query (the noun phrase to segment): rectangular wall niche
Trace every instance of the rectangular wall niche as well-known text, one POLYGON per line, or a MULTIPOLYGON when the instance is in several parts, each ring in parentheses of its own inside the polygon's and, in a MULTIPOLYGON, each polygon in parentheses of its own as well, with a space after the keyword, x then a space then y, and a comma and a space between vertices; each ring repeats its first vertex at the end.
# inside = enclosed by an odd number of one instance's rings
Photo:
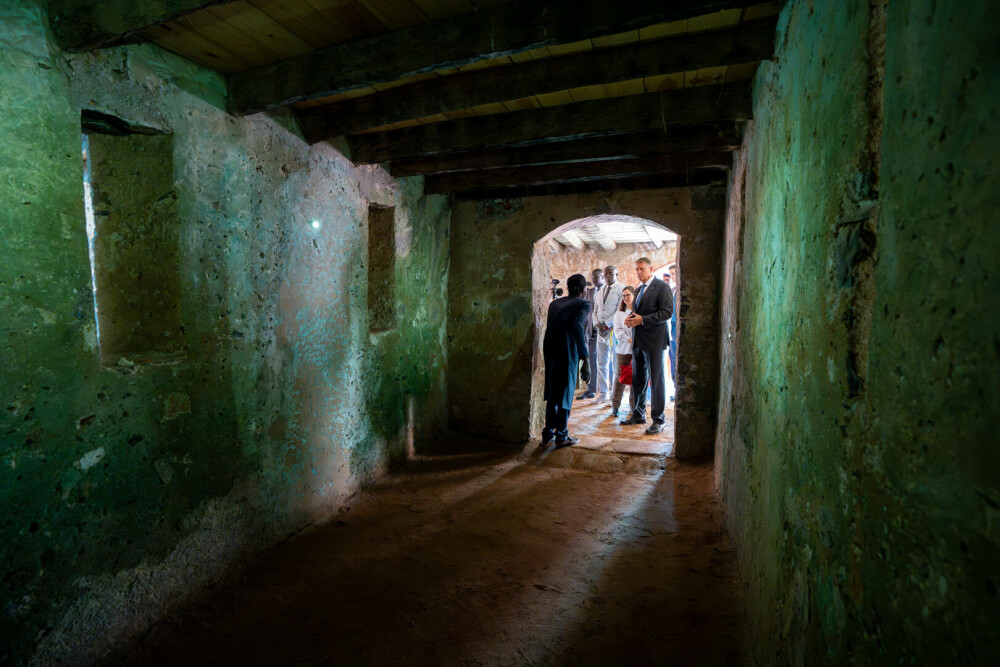
POLYGON ((177 203, 173 183, 173 136, 142 129, 137 130, 116 119, 101 117, 97 121, 85 113, 83 121, 85 168, 85 190, 90 190, 87 200, 92 248, 91 256, 101 362, 105 365, 118 365, 123 358, 131 363, 153 363, 184 357, 184 343, 178 310, 179 295, 177 203))
POLYGON ((370 205, 368 217, 369 243, 368 271, 369 277, 368 299, 370 330, 375 332, 396 328, 395 298, 395 261, 396 253, 394 208, 370 205))

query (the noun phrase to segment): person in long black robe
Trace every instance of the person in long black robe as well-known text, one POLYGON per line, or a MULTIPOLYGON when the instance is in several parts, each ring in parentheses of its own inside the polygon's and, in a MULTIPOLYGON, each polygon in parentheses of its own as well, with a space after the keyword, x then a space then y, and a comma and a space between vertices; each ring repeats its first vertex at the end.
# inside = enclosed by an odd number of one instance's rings
POLYGON ((585 383, 590 379, 589 357, 585 330, 593 305, 581 296, 586 286, 586 278, 576 273, 567 280, 568 295, 554 300, 549 304, 546 332, 543 341, 543 353, 545 372, 544 398, 546 402, 546 418, 542 436, 542 446, 555 439, 557 447, 574 444, 579 441, 568 436, 568 419, 575 393, 579 366, 582 359, 584 364, 579 373, 585 383))

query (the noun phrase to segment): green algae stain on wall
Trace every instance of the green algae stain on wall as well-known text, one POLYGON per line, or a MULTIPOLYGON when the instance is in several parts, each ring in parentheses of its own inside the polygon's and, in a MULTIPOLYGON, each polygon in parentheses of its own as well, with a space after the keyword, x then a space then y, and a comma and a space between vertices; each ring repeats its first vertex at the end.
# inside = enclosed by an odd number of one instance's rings
POLYGON ((96 658, 235 563, 335 508, 406 448, 399 442, 410 398, 418 432, 428 436, 443 425, 445 306, 449 208, 446 197, 423 197, 420 179, 396 183, 379 169, 356 168, 329 147, 307 147, 288 118, 263 115, 235 120, 220 109, 222 78, 145 44, 68 58, 48 42, 42 1, 21 0, 0 6, 0 221, 5 240, 0 249, 0 304, 6 314, 0 332, 0 563, 0 662, 26 659, 35 649, 41 662, 96 658), (180 363, 102 367, 98 356, 83 205, 80 115, 84 107, 171 133, 176 214, 177 314, 183 332, 185 357, 180 363), (365 210, 375 194, 381 203, 396 206, 412 235, 407 256, 400 259, 396 303, 407 319, 395 334, 371 343, 365 305, 365 210), (391 388, 408 398, 384 403, 368 401, 368 387, 391 388), (351 466, 352 451, 365 450, 365 472, 351 466))
POLYGON ((952 661, 955 646, 963 646, 965 660, 988 662, 1000 651, 997 634, 1000 537, 995 527, 996 503, 1000 496, 1000 468, 997 464, 996 406, 1000 404, 1000 282, 997 275, 1000 239, 994 220, 1000 197, 996 185, 1000 180, 1000 132, 994 120, 1000 107, 1000 47, 990 26, 994 9, 987 3, 939 3, 922 1, 889 5, 887 12, 886 83, 879 232, 878 298, 873 307, 871 384, 884 390, 873 396, 872 412, 877 415, 866 452, 873 471, 869 484, 889 491, 888 498, 867 508, 886 526, 892 539, 878 541, 898 570, 909 573, 910 582, 888 577, 874 581, 883 609, 920 608, 920 618, 907 619, 907 627, 883 631, 887 646, 906 652, 914 644, 910 632, 922 638, 916 649, 931 661, 952 661))
POLYGON ((987 663, 996 650, 996 589, 989 563, 997 563, 998 539, 985 533, 988 502, 998 488, 995 452, 985 425, 998 400, 996 362, 997 318, 997 291, 976 291, 991 279, 982 253, 997 256, 997 232, 986 223, 998 197, 981 179, 996 181, 997 132, 986 119, 997 107, 997 81, 980 79, 982 60, 997 64, 997 51, 982 7, 892 2, 883 16, 878 3, 790 2, 781 15, 777 63, 763 65, 755 83, 755 120, 748 128, 731 189, 723 327, 723 386, 717 447, 720 486, 751 594, 755 660, 762 663, 888 664, 907 661, 987 663))
POLYGON ((352 453, 352 467, 360 478, 369 478, 379 467, 373 456, 377 443, 391 443, 390 459, 398 460, 406 454, 407 429, 413 427, 417 441, 429 439, 444 418, 446 397, 444 378, 446 363, 442 322, 446 315, 447 303, 449 250, 448 227, 439 222, 451 215, 445 196, 422 197, 422 179, 403 179, 401 197, 407 208, 396 212, 395 228, 397 257, 395 263, 396 325, 392 330, 370 334, 367 346, 371 351, 365 362, 377 372, 365 387, 365 405, 372 422, 372 436, 365 447, 356 447, 352 453), (418 414, 414 414, 413 405, 423 406, 418 414))
POLYGON ((531 300, 525 295, 513 295, 500 304, 500 313, 502 321, 506 327, 516 327, 520 319, 531 314, 531 300))

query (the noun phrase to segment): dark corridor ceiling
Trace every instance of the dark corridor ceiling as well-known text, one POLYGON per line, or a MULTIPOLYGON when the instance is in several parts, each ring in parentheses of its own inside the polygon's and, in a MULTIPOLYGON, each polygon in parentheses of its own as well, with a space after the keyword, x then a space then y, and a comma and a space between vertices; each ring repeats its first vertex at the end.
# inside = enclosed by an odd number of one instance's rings
POLYGON ((310 144, 346 135, 356 164, 383 163, 395 176, 426 175, 427 192, 453 192, 463 196, 507 196, 602 189, 691 185, 723 181, 740 136, 740 124, 750 118, 750 81, 760 61, 772 57, 775 21, 781 3, 740 0, 561 0, 557 2, 497 0, 167 0, 102 0, 51 0, 52 28, 66 50, 85 50, 128 41, 147 41, 227 75, 230 113, 242 115, 291 105, 310 144))

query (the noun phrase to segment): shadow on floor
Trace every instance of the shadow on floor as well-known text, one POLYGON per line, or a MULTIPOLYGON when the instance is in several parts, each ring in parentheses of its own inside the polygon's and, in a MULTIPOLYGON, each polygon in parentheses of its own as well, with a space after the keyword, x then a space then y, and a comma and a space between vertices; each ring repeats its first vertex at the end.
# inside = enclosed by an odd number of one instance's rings
POLYGON ((523 448, 523 443, 511 443, 496 441, 462 433, 452 430, 448 430, 440 437, 418 444, 416 449, 419 456, 428 457, 433 457, 475 454, 492 454, 516 452, 523 448))
POLYGON ((604 474, 539 467, 498 456, 494 462, 418 461, 364 493, 345 515, 291 539, 207 591, 198 601, 155 626, 136 646, 110 659, 107 664, 390 665, 441 665, 740 664, 740 586, 712 490, 711 464, 675 465, 658 477, 604 474))

